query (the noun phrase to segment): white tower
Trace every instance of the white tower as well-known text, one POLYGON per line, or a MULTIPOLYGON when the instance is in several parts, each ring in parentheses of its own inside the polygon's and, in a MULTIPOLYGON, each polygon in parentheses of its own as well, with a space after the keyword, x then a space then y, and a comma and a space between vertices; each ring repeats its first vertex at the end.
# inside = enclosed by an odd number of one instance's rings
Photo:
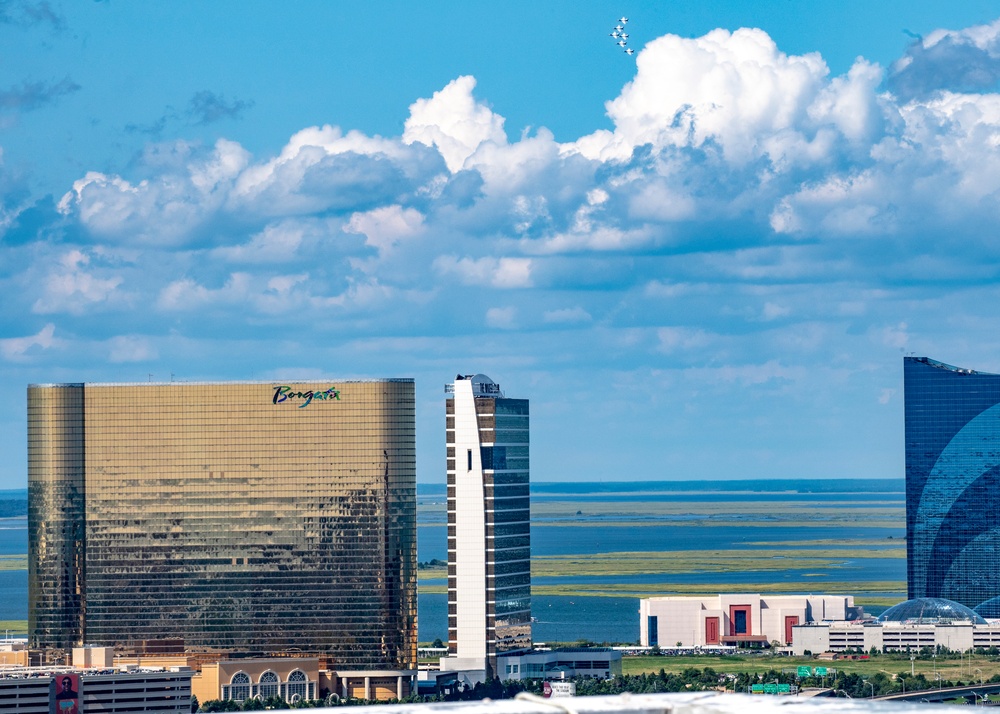
POLYGON ((498 653, 531 648, 530 582, 529 427, 528 400, 505 398, 498 385, 484 375, 458 376, 453 384, 446 385, 446 429, 447 439, 449 656, 441 660, 442 670, 485 670, 487 677, 502 676, 496 669, 498 653))

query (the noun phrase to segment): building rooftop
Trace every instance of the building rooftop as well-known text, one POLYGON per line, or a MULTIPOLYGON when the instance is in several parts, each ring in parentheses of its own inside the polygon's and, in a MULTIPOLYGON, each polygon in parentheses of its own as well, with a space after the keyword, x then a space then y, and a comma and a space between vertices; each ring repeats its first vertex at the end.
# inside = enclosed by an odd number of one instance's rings
POLYGON ((973 624, 986 624, 985 619, 972 609, 954 601, 941 598, 916 598, 897 604, 882 613, 877 620, 880 623, 935 624, 949 624, 969 622, 973 624))

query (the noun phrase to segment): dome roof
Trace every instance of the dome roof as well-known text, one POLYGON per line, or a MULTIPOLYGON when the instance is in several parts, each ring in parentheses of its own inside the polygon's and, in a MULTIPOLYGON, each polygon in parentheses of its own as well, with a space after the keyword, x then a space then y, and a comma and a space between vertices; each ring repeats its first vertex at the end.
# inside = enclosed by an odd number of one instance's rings
POLYGON ((1000 597, 995 597, 977 605, 974 609, 975 612, 981 616, 988 619, 996 619, 1000 618, 1000 597))
POLYGON ((971 622, 975 624, 985 624, 984 618, 971 608, 956 602, 941 598, 916 598, 898 604, 888 609, 877 618, 879 623, 894 622, 921 624, 944 624, 956 622, 971 622))

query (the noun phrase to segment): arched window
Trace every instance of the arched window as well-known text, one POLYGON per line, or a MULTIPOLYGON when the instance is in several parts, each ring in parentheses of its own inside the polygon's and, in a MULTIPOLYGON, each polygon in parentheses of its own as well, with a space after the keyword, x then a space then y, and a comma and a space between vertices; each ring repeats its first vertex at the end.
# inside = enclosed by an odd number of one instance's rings
POLYGON ((262 699, 265 699, 278 696, 279 690, 279 680, 278 675, 271 671, 267 671, 260 676, 259 683, 259 694, 262 699))
POLYGON ((250 696, 250 687, 251 681, 249 676, 243 672, 239 672, 232 677, 230 691, 230 699, 238 701, 247 700, 250 696))
POLYGON ((287 693, 286 699, 291 702, 295 702, 306 698, 307 690, 307 679, 306 674, 299 670, 295 670, 289 674, 288 678, 287 693))

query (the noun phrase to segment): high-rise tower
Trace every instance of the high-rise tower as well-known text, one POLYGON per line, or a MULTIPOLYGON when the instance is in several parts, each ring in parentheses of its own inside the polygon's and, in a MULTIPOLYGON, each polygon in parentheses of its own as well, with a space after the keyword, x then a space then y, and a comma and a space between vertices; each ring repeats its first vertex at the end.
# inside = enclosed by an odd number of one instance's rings
POLYGON ((112 384, 53 384, 28 387, 29 593, 29 636, 32 646, 49 650, 51 657, 80 644, 130 647, 144 640, 182 639, 186 648, 261 653, 292 650, 326 655, 344 669, 406 669, 416 664, 416 547, 414 382, 408 379, 339 382, 112 384))
POLYGON ((485 375, 457 376, 455 382, 445 386, 447 447, 449 656, 442 661, 443 669, 485 669, 488 677, 496 676, 497 654, 531 647, 530 582, 529 421, 528 399, 506 399, 498 385, 485 375))
POLYGON ((1000 375, 953 367, 924 357, 904 357, 907 548, 908 597, 943 597, 973 608, 1000 595, 1000 375))

